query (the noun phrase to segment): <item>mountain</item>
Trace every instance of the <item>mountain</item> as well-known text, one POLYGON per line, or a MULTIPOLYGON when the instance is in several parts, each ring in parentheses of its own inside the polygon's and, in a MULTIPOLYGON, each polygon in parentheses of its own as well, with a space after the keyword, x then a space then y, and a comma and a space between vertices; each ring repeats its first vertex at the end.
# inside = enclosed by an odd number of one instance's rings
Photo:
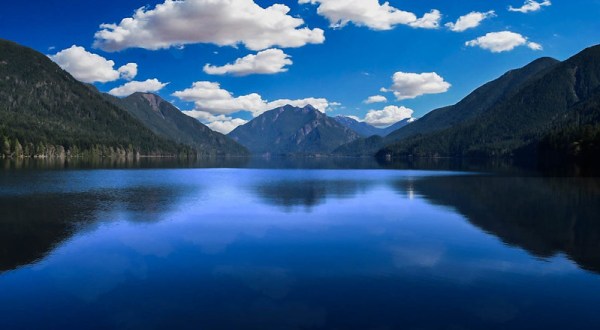
POLYGON ((385 146, 385 142, 384 138, 378 135, 374 135, 367 138, 361 138, 350 142, 340 146, 333 151, 333 154, 337 156, 365 157, 371 157, 377 153, 381 148, 385 146))
MULTIPOLYGON (((363 136, 359 139, 352 141, 337 148, 333 152, 333 154, 339 156, 366 157, 372 156, 385 146, 385 137, 389 134, 414 122, 414 118, 405 119, 394 124, 386 128, 377 128, 364 123, 360 123, 349 117, 342 117, 343 118, 347 118, 350 120, 343 120, 343 122, 347 123, 347 127, 351 128, 356 126, 352 121, 369 126, 374 128, 376 133, 368 136, 361 134, 363 136)), ((339 116, 335 120, 341 117, 339 116)))
POLYGON ((417 120, 414 118, 408 118, 400 121, 388 127, 381 129, 383 130, 383 134, 381 136, 385 137, 394 132, 406 126, 415 122, 417 120))
POLYGON ((383 137, 411 123, 414 119, 411 118, 400 121, 388 127, 384 128, 379 128, 371 125, 364 122, 361 122, 351 117, 343 116, 337 116, 333 118, 343 125, 351 129, 360 135, 365 138, 375 135, 383 137))
POLYGON ((430 112, 411 125, 400 129, 389 134, 386 140, 389 143, 397 141, 404 138, 418 134, 424 134, 448 128, 465 121, 474 118, 500 103, 510 98, 530 82, 540 78, 548 70, 560 63, 559 61, 548 57, 544 57, 536 60, 522 68, 509 71, 497 79, 483 85, 471 93, 455 105, 437 109, 430 112))
POLYGON ((410 136, 386 147, 378 152, 378 156, 473 156, 478 157, 501 156, 532 157, 536 155, 545 145, 550 152, 560 150, 561 146, 574 146, 575 150, 585 148, 588 154, 597 149, 600 142, 598 124, 598 99, 600 91, 600 45, 586 49, 562 63, 555 64, 541 70, 521 86, 500 99, 492 106, 447 128, 433 132, 410 136), (580 139, 587 141, 585 146, 577 145, 580 139))
POLYGON ((449 106, 433 110, 418 120, 406 121, 400 122, 388 128, 384 139, 371 139, 364 141, 354 141, 335 150, 335 154, 350 156, 372 156, 386 146, 407 138, 430 133, 446 129, 465 121, 476 117, 501 102, 507 100, 530 82, 540 78, 545 72, 561 62, 554 59, 545 57, 534 61, 522 68, 510 71, 499 78, 480 87, 453 106, 449 106))
POLYGON ((291 155, 307 155, 328 154, 341 145, 355 140, 360 137, 357 133, 309 105, 303 108, 287 105, 264 113, 246 124, 235 129, 229 136, 243 145, 254 154, 291 155))
POLYGON ((337 116, 333 118, 337 121, 337 122, 346 127, 354 131, 363 137, 369 137, 375 135, 382 135, 383 130, 368 124, 364 122, 361 122, 353 118, 345 116, 337 116))
POLYGON ((56 156, 93 154, 98 156, 129 155, 140 153, 146 155, 175 155, 192 151, 186 147, 158 136, 145 127, 125 111, 109 102, 101 95, 88 86, 76 80, 43 54, 9 41, 0 40, 0 152, 7 156, 56 156))
POLYGON ((105 96, 115 104, 126 110, 134 117, 156 134, 174 141, 194 148, 199 155, 243 155, 248 153, 244 147, 222 134, 215 132, 195 119, 186 115, 174 106, 157 95, 149 93, 135 93, 125 98, 118 98, 108 95, 105 96))
POLYGON ((586 161, 588 163, 600 163, 600 90, 594 95, 584 102, 578 104, 562 117, 555 121, 552 127, 543 137, 537 146, 537 151, 541 159, 548 161, 560 161, 566 159, 578 159, 586 161))

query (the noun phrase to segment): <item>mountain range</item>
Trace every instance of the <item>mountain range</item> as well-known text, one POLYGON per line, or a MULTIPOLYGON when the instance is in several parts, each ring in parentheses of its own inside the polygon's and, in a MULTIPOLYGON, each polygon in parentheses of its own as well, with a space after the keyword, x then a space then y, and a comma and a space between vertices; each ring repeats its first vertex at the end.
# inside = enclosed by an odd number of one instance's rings
POLYGON ((343 116, 330 117, 310 105, 303 107, 297 107, 286 105, 266 112, 244 125, 237 128, 229 134, 231 138, 243 145, 253 154, 286 155, 331 155, 339 152, 340 148, 371 140, 382 141, 382 137, 410 124, 415 119, 409 118, 398 122, 386 128, 379 128, 357 120, 351 117, 343 116))
POLYGON ((124 109, 135 118, 142 123, 154 133, 162 137, 193 148, 200 155, 244 155, 248 152, 239 144, 222 134, 215 132, 195 119, 186 115, 170 103, 164 100, 160 96, 150 93, 135 93, 127 97, 119 98, 106 94, 106 98, 116 105, 124 109))
POLYGON ((366 138, 373 136, 377 136, 384 137, 393 132, 411 123, 415 119, 411 118, 408 118, 400 121, 390 126, 383 128, 376 127, 364 122, 359 121, 351 117, 345 116, 337 116, 333 118, 343 125, 351 129, 360 135, 361 137, 366 138))
POLYGON ((313 107, 309 105, 302 108, 287 105, 264 113, 244 125, 238 127, 228 135, 232 138, 243 145, 254 154, 287 155, 302 155, 329 154, 339 146, 360 138, 359 134, 313 107))
POLYGON ((390 134, 386 140, 387 146, 378 152, 378 156, 393 157, 413 156, 482 157, 515 157, 592 158, 599 159, 600 141, 600 45, 586 49, 563 62, 545 58, 537 60, 522 69, 514 71, 479 89, 452 109, 438 109, 411 125, 390 134), (482 106, 469 105, 469 97, 490 101, 482 106), (443 114, 449 111, 461 117, 457 120, 433 120, 437 117, 453 118, 443 114))
POLYGON ((312 106, 296 107, 288 105, 268 111, 232 131, 228 136, 215 132, 155 94, 137 92, 123 99, 99 92, 95 87, 79 82, 44 55, 9 41, 0 40, 0 156, 8 157, 125 156, 139 155, 156 156, 245 156, 249 154, 268 155, 302 155, 375 156, 383 158, 414 157, 500 157, 554 159, 600 159, 600 46, 591 47, 562 62, 551 58, 540 58, 521 68, 513 70, 476 89, 457 104, 434 110, 418 120, 406 119, 386 128, 379 128, 346 116, 330 117, 312 106))
POLYGON ((167 103, 154 96, 137 94, 122 100, 103 95, 94 88, 78 81, 44 55, 36 51, 5 40, 0 40, 0 154, 5 156, 30 157, 98 156, 103 157, 143 155, 161 156, 202 155, 247 155, 247 151, 235 142, 186 116, 167 103))
POLYGON ((508 99, 527 83, 560 62, 550 58, 541 58, 519 69, 509 71, 497 79, 483 85, 471 93, 455 105, 444 107, 434 110, 406 127, 401 127, 386 135, 384 139, 370 138, 363 141, 355 141, 349 145, 340 147, 335 153, 345 155, 361 155, 366 156, 373 155, 386 146, 410 137, 419 136, 449 128, 476 117, 500 102, 508 99))

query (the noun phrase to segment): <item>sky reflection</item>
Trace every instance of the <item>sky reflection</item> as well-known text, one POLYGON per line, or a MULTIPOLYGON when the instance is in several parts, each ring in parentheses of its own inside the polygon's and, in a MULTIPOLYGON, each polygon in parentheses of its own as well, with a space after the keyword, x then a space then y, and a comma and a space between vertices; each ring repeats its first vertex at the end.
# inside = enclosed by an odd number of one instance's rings
POLYGON ((138 328, 174 326, 181 328, 335 328, 443 328, 439 319, 454 327, 524 328, 552 324, 572 325, 575 318, 598 324, 599 317, 589 313, 590 304, 600 303, 600 275, 583 269, 595 269, 592 240, 600 231, 592 216, 598 211, 596 182, 537 178, 505 178, 449 172, 334 170, 311 171, 231 169, 187 170, 89 171, 38 172, 35 187, 22 183, 20 175, 2 177, 0 192, 3 240, 0 279, 0 327, 73 327, 92 324, 91 328, 138 328), (519 191, 535 197, 521 201, 513 212, 498 208, 519 191), (572 240, 565 241, 561 235, 564 221, 573 224, 572 240), (548 319, 530 320, 528 314, 544 311, 548 319), (45 244, 25 245, 18 243, 26 237, 45 244), (35 321, 27 316, 27 310, 41 310, 35 321), (545 208, 551 211, 533 219, 530 215, 545 208), (570 217, 562 217, 568 208, 570 217), (27 208, 32 202, 39 207, 27 208))

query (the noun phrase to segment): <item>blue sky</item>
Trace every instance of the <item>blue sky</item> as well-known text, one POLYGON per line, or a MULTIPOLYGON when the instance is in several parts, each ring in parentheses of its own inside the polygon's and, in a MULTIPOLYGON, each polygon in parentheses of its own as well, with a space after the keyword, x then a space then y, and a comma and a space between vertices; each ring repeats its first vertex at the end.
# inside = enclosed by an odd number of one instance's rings
POLYGON ((312 103, 331 115, 349 115, 383 127, 409 115, 420 117, 435 108, 455 103, 475 88, 511 69, 522 66, 539 57, 548 56, 563 60, 589 46, 600 43, 600 0, 577 1, 519 0, 497 1, 391 0, 387 6, 379 0, 303 0, 297 1, 231 0, 186 0, 187 4, 129 0, 111 1, 11 1, 4 4, 0 16, 0 38, 12 40, 52 56, 67 49, 53 59, 79 79, 93 83, 102 91, 120 95, 136 90, 154 91, 183 110, 197 110, 188 113, 217 130, 225 132, 279 103, 291 100, 297 104, 312 103), (453 31, 445 25, 473 12, 485 17, 465 17, 464 31, 453 31), (263 51, 265 56, 247 60, 245 65, 232 66, 226 75, 222 66, 263 51), (141 16, 132 19, 132 26, 120 22, 141 7, 145 7, 141 16), (369 96, 384 96, 388 102, 365 104, 369 96), (209 74, 203 69, 206 64, 213 64, 221 74, 209 74), (101 30, 110 32, 99 37, 94 35, 101 30), (121 25, 110 27, 99 27, 104 23, 121 25), (393 75, 398 72, 397 83, 394 88, 393 75), (264 9, 279 3, 272 12, 264 9), (134 62, 137 68, 122 66, 134 62), (82 63, 90 63, 89 67, 78 67, 82 63), (418 20, 429 13, 427 20, 418 20), (73 44, 84 48, 72 49, 73 44), (128 83, 127 88, 115 89, 128 83))

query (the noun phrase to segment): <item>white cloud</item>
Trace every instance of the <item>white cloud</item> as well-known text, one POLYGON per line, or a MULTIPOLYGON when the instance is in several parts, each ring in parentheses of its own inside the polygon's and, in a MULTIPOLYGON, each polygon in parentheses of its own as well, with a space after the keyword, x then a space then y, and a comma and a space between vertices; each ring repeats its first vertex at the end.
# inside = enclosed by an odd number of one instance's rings
POLYGON ((441 11, 433 9, 431 12, 424 14, 424 16, 408 24, 410 26, 414 28, 435 29, 439 28, 439 26, 441 19, 441 11))
POLYGON ((375 95, 367 98, 363 103, 368 104, 379 103, 383 103, 388 101, 386 97, 381 95, 375 95))
POLYGON ((63 69, 71 74, 76 79, 86 83, 90 83, 99 82, 104 83, 118 80, 119 78, 132 79, 137 75, 137 64, 133 63, 129 63, 115 70, 115 62, 107 59, 99 55, 86 51, 83 47, 74 45, 69 48, 62 50, 54 55, 50 55, 49 58, 56 63, 63 69))
POLYGON ((451 86, 451 84, 447 82, 435 72, 425 73, 414 73, 396 72, 393 76, 393 86, 389 89, 382 88, 382 91, 389 92, 393 92, 398 100, 411 99, 427 94, 437 94, 446 92, 451 86))
POLYGON ((242 119, 236 118, 234 118, 230 120, 221 121, 217 121, 210 123, 207 124, 208 127, 215 131, 219 132, 223 134, 228 134, 238 127, 247 123, 247 121, 242 119))
POLYGON ((480 25, 483 20, 496 16, 495 12, 494 10, 486 12, 472 12, 462 16, 458 18, 458 20, 454 23, 450 22, 445 25, 447 27, 452 31, 457 32, 462 32, 468 29, 474 28, 480 25))
POLYGON ((375 30, 389 30, 398 24, 407 25, 417 28, 438 28, 441 15, 438 10, 433 10, 425 15, 420 19, 413 13, 401 10, 390 6, 388 2, 380 4, 378 0, 356 0, 352 1, 344 0, 299 0, 299 4, 318 4, 317 12, 328 19, 332 27, 340 28, 351 22, 358 26, 365 26, 375 30))
POLYGON ((136 92, 144 92, 142 93, 151 92, 155 92, 159 91, 169 83, 162 83, 156 79, 149 79, 145 81, 132 81, 125 84, 119 87, 111 89, 108 93, 114 96, 121 97, 128 96, 136 92))
POLYGON ((402 120, 412 118, 414 111, 411 109, 401 106, 400 107, 391 105, 393 106, 387 106, 381 110, 370 110, 366 115, 363 121, 371 125, 378 127, 384 127, 392 125, 402 120))
POLYGON ((515 8, 516 7, 510 6, 508 10, 513 12, 517 12, 526 13, 533 12, 541 10, 543 6, 551 6, 551 1, 547 0, 540 2, 533 0, 526 0, 523 6, 515 8))
POLYGON ((265 102, 259 94, 254 93, 237 97, 234 97, 229 91, 222 89, 218 83, 205 81, 194 82, 191 88, 173 93, 174 96, 182 100, 195 103, 196 109, 214 114, 229 114, 243 110, 258 113, 263 109, 265 102))
POLYGON ((487 33, 486 35, 470 41, 466 42, 466 46, 475 47, 477 46, 495 53, 510 51, 519 46, 526 46, 533 50, 539 50, 543 49, 540 44, 533 42, 528 42, 528 38, 520 34, 508 31, 497 32, 487 33))
POLYGON ((530 49, 538 51, 543 50, 543 46, 541 44, 534 42, 528 42, 527 47, 531 48, 530 49))
POLYGON ((350 115, 344 116, 353 119, 360 122, 364 122, 376 127, 387 127, 405 119, 410 119, 409 122, 416 120, 412 116, 414 112, 412 109, 401 106, 395 106, 391 105, 385 107, 381 110, 369 110, 363 119, 356 116, 350 115))
POLYGON ((181 111, 185 114, 190 117, 197 119, 202 122, 207 122, 220 121, 232 119, 232 117, 224 116, 226 115, 214 115, 205 111, 195 110, 189 110, 187 111, 181 111))
POLYGON ((130 80, 134 79, 137 75, 138 71, 138 65, 135 63, 129 63, 119 68, 118 71, 123 79, 130 80))
POLYGON ((239 126, 246 124, 249 121, 239 118, 233 118, 229 116, 221 115, 216 116, 207 112, 203 111, 193 110, 188 111, 183 111, 183 113, 189 116, 197 119, 205 124, 210 128, 215 131, 225 134, 229 133, 239 126))
POLYGON ((274 74, 288 71, 287 65, 292 65, 293 63, 288 55, 279 49, 269 49, 259 52, 255 55, 251 54, 237 60, 233 63, 222 66, 215 66, 208 64, 204 66, 204 72, 208 74, 217 75, 221 75, 230 74, 238 76, 244 76, 254 74, 274 74))
POLYGON ((273 101, 265 101, 260 94, 253 93, 236 97, 230 92, 222 88, 219 83, 206 81, 200 81, 194 83, 191 87, 181 91, 177 91, 172 95, 182 100, 195 103, 195 110, 206 112, 215 115, 226 115, 241 111, 249 111, 255 117, 266 111, 289 104, 298 107, 303 107, 310 104, 317 109, 324 112, 340 104, 331 102, 324 98, 313 98, 313 97, 301 99, 280 99, 273 101))
POLYGON ((309 44, 319 44, 324 42, 324 30, 305 27, 302 19, 288 15, 290 8, 280 3, 263 9, 252 0, 165 0, 163 4, 159 4, 153 9, 139 8, 132 17, 124 18, 119 24, 101 24, 101 30, 96 33, 94 46, 107 51, 117 51, 134 47, 154 50, 196 43, 210 43, 222 46, 234 46, 241 44, 252 50, 260 50, 275 46, 286 47, 299 47, 309 44))

